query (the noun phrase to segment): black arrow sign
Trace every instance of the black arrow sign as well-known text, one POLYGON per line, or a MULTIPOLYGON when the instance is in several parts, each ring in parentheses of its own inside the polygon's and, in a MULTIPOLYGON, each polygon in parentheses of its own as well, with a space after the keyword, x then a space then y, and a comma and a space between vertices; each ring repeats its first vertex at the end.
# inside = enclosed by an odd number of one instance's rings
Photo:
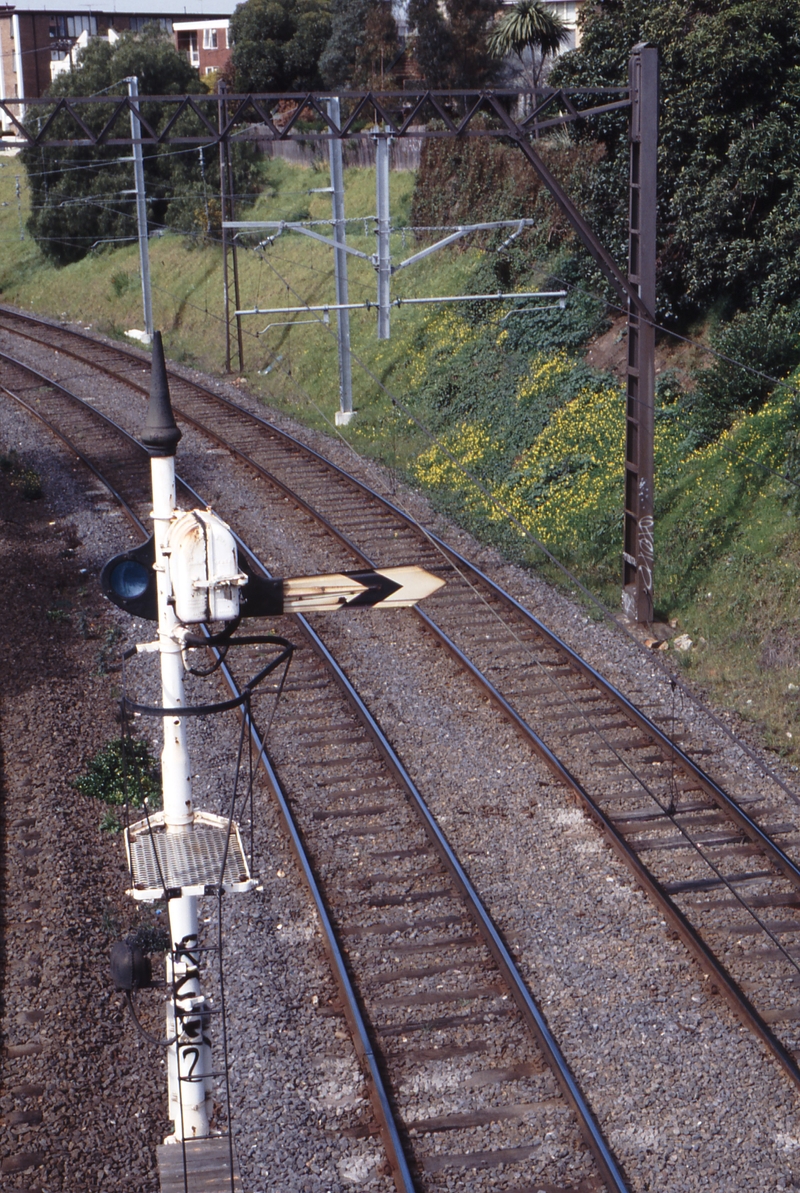
MULTIPOLYGON (((270 617, 293 612, 333 611, 344 608, 393 608, 410 606, 441 587, 444 581, 419 567, 413 566, 270 580, 252 573, 243 559, 239 562, 249 579, 241 591, 241 617, 270 617)), ((101 589, 106 597, 133 616, 152 621, 158 620, 154 544, 152 536, 137 548, 114 557, 105 564, 100 575, 101 589)))

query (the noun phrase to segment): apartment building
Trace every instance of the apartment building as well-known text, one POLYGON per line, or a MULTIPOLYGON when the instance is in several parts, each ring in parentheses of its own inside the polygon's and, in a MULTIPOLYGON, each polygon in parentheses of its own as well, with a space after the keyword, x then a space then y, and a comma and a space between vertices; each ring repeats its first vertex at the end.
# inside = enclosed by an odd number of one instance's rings
POLYGON ((190 24, 198 30, 201 41, 209 43, 207 66, 215 69, 227 51, 212 47, 214 40, 227 47, 227 20, 235 9, 237 0, 192 0, 184 7, 174 7, 166 0, 108 0, 95 4, 78 0, 25 0, 19 5, 0 3, 0 96, 7 99, 19 97, 20 101, 44 94, 57 74, 75 64, 79 48, 94 37, 115 38, 125 31, 139 31, 148 23, 157 22, 172 35, 176 25, 190 24))

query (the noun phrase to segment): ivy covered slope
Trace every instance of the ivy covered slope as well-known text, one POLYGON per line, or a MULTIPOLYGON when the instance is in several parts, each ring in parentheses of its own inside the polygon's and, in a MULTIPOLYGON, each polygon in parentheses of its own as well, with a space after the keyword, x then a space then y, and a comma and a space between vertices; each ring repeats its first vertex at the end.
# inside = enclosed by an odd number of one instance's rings
MULTIPOLYGON (((410 435, 414 419, 435 431, 436 442, 419 438, 408 472, 439 506, 483 538, 563 583, 564 576, 548 565, 540 543, 615 611, 620 602, 624 439, 624 401, 621 381, 586 366, 582 342, 588 331, 602 324, 602 307, 584 292, 573 291, 565 311, 488 320, 442 311, 418 335, 405 414, 410 435)), ((796 595, 800 581, 800 491, 792 481, 800 478, 800 374, 792 375, 754 408, 739 411, 721 434, 698 445, 691 401, 669 369, 659 376, 656 413, 656 588, 658 616, 675 622, 695 643, 689 653, 674 652, 675 661, 713 689, 717 699, 762 722, 774 747, 791 753, 796 730, 795 688, 800 697, 800 643, 796 595)), ((705 371, 707 384, 719 384, 724 363, 705 371)))

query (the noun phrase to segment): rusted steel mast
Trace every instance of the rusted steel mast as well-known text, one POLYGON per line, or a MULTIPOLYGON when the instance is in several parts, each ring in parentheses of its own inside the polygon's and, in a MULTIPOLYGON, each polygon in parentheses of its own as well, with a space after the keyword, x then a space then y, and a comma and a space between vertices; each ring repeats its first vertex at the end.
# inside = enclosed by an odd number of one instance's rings
POLYGON ((629 244, 628 283, 639 294, 639 305, 628 298, 628 342, 626 408, 625 495, 623 562, 623 612, 632 620, 647 624, 653 620, 654 440, 656 267, 658 88, 658 51, 641 43, 634 47, 630 63, 631 120, 630 125, 629 244))

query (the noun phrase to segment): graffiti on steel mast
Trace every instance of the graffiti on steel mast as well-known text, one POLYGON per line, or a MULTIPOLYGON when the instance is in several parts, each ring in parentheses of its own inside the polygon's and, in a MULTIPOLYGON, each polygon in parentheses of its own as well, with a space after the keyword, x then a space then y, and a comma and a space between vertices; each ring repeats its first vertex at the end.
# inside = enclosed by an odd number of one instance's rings
POLYGON ((654 519, 651 514, 640 517, 638 525, 638 567, 645 589, 649 592, 652 588, 652 569, 654 554, 654 519))

